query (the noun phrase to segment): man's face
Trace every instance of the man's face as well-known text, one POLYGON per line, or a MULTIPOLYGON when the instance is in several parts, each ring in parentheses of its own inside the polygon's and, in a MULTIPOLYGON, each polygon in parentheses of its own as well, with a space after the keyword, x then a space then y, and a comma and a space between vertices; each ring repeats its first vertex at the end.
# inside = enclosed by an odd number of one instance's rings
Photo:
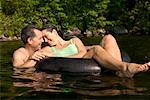
POLYGON ((35 34, 35 37, 32 38, 32 42, 31 46, 37 50, 41 48, 41 43, 42 45, 43 39, 42 32, 40 30, 36 29, 33 30, 35 34))

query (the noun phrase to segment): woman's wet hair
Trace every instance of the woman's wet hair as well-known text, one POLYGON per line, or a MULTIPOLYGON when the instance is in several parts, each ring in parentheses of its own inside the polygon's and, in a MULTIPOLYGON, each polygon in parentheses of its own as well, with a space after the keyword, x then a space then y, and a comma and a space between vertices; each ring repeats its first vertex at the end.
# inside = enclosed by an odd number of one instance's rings
POLYGON ((60 37, 64 39, 64 35, 63 31, 54 26, 55 25, 50 24, 47 24, 43 25, 43 26, 41 30, 45 30, 45 29, 50 32, 54 31, 52 30, 55 29, 60 37))
POLYGON ((34 25, 28 25, 24 27, 21 32, 21 40, 22 40, 24 44, 26 44, 29 37, 33 38, 34 37, 35 37, 34 29, 39 29, 34 25))

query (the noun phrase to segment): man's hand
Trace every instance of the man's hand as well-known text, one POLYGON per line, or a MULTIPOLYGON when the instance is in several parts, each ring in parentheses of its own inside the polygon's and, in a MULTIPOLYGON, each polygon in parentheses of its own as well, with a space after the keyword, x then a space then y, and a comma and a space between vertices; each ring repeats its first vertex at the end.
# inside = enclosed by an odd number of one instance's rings
POLYGON ((29 59, 37 61, 41 61, 40 60, 45 58, 48 57, 54 57, 55 56, 53 52, 47 52, 42 50, 38 50, 40 51, 36 51, 32 56, 31 55, 29 59))
POLYGON ((54 53, 52 52, 43 52, 45 56, 46 55, 48 57, 56 57, 54 53))
POLYGON ((41 61, 39 60, 43 59, 47 57, 46 53, 45 53, 41 50, 37 51, 33 54, 33 55, 29 57, 29 59, 37 61, 41 61))

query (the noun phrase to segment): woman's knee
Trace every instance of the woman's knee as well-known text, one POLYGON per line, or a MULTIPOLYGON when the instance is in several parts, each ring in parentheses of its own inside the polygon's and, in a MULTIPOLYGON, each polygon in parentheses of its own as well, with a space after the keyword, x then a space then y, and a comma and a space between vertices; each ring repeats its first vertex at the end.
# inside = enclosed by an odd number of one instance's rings
POLYGON ((109 35, 105 35, 103 38, 103 40, 105 43, 112 42, 116 42, 116 40, 111 34, 107 34, 109 35))

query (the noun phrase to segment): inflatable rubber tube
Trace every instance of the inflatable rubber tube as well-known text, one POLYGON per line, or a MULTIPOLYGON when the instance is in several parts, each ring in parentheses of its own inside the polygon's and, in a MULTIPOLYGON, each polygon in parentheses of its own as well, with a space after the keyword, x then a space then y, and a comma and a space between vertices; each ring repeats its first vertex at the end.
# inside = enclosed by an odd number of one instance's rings
POLYGON ((95 75, 100 74, 101 70, 101 69, 97 63, 92 59, 75 58, 69 58, 53 57, 49 57, 51 58, 47 58, 42 60, 38 63, 37 63, 36 67, 39 71, 52 72, 62 72, 74 75, 95 75))
MULTIPOLYGON (((39 62, 38 62, 36 66, 37 70, 42 71, 49 72, 47 73, 56 72, 65 72, 69 74, 76 75, 99 75, 101 71, 101 68, 100 67, 95 60, 91 59, 77 58, 67 58, 55 57, 52 57, 44 59, 39 62)), ((123 61, 130 62, 130 58, 127 53, 123 52, 121 52, 123 61)))

